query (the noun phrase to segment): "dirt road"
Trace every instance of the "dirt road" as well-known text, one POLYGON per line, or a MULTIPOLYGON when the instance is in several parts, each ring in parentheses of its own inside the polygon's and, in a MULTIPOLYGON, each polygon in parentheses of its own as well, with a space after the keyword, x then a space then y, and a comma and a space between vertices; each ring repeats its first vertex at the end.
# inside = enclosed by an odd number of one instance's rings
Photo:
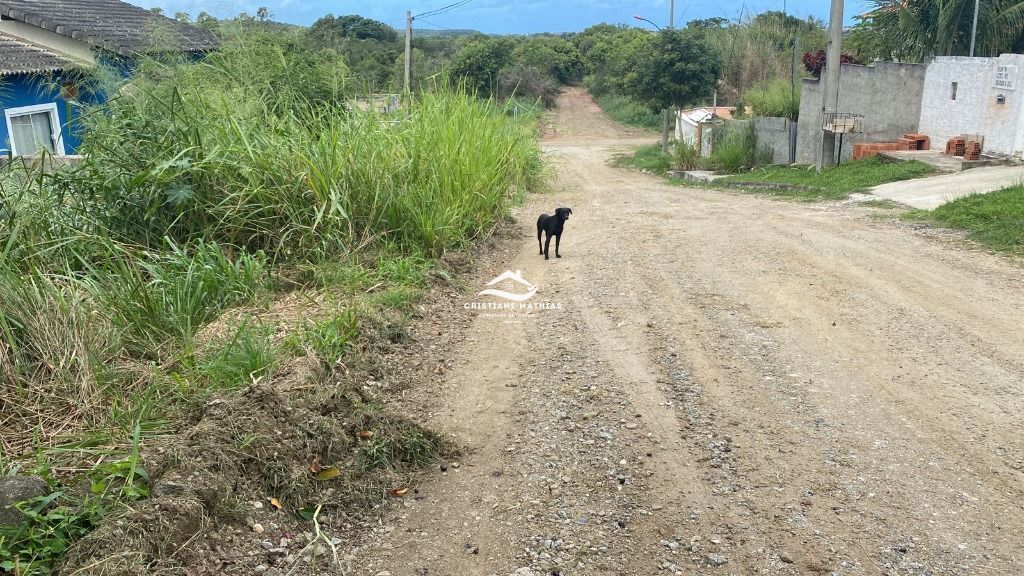
POLYGON ((584 93, 565 93, 543 139, 559 178, 551 194, 535 197, 517 213, 523 235, 490 262, 465 293, 451 295, 448 312, 466 321, 462 335, 418 333, 420 343, 450 342, 446 376, 438 387, 409 391, 407 402, 424 411, 431 426, 453 435, 468 450, 461 462, 418 487, 418 495, 385 512, 374 534, 349 552, 350 573, 435 576, 724 574, 951 575, 1024 574, 1024 269, 1008 260, 877 217, 874 209, 848 205, 787 203, 756 196, 667 186, 654 177, 607 167, 610 153, 648 135, 630 133, 606 120, 584 93), (498 301, 475 293, 504 270, 518 271, 539 289, 520 319, 494 317, 507 311, 465 309, 467 304, 498 301), (531 228, 538 212, 572 206, 560 260, 539 258, 531 228))

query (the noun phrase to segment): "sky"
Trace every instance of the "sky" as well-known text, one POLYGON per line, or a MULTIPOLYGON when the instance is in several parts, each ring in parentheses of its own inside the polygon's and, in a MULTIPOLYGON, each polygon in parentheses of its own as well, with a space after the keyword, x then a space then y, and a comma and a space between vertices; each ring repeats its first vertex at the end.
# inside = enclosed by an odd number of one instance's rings
MULTIPOLYGON (((669 0, 472 0, 469 4, 448 13, 415 21, 415 28, 446 29, 471 29, 494 34, 516 34, 578 31, 597 23, 643 24, 633 19, 633 15, 640 15, 664 26, 669 20, 669 0)), ((203 10, 219 18, 232 17, 244 11, 253 14, 259 6, 267 6, 274 20, 297 24, 308 25, 329 12, 337 15, 356 14, 382 21, 398 29, 404 29, 406 9, 421 14, 451 4, 457 0, 367 0, 363 1, 329 0, 129 0, 134 4, 149 8, 159 5, 169 16, 182 10, 194 17, 203 10)), ((827 21, 829 9, 828 0, 676 0, 675 16, 677 26, 698 18, 724 17, 732 20, 770 10, 784 10, 800 18, 811 16, 827 21)), ((864 0, 845 0, 845 19, 849 24, 853 15, 864 11, 864 0)))

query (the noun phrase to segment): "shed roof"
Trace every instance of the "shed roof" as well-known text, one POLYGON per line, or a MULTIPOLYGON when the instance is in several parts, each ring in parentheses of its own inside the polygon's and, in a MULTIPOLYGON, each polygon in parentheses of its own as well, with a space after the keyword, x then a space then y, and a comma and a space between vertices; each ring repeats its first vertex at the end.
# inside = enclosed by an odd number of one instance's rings
POLYGON ((0 33, 0 76, 7 76, 16 74, 45 73, 60 70, 71 64, 71 60, 44 48, 4 34, 0 33))
POLYGON ((76 40, 125 56, 168 49, 195 52, 209 51, 217 47, 217 38, 207 31, 166 17, 137 6, 118 0, 0 0, 0 18, 24 22, 76 40))

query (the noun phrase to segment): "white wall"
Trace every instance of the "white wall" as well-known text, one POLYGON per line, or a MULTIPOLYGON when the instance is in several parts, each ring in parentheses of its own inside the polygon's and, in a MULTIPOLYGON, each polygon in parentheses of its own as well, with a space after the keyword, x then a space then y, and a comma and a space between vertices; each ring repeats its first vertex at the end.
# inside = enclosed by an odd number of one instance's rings
POLYGON ((1019 155, 1024 148, 1024 84, 1024 54, 1005 54, 997 58, 939 57, 929 64, 926 74, 920 121, 920 132, 931 137, 933 148, 944 149, 947 139, 962 134, 980 134, 984 136, 984 151, 1004 155, 1019 155), (1003 71, 1010 86, 997 86, 997 70, 1003 71), (952 82, 957 82, 956 100, 952 99, 952 82), (1000 95, 1004 97, 1004 104, 997 103, 1000 95))

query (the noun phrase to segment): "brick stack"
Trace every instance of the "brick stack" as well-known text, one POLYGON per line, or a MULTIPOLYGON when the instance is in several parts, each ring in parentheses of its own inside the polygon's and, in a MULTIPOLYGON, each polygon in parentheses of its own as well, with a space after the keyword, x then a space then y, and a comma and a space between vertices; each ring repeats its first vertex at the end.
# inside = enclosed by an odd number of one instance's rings
POLYGON ((914 150, 930 150, 931 148, 930 138, 926 135, 918 133, 910 133, 904 134, 903 138, 914 141, 914 150))
POLYGON ((981 143, 976 140, 972 140, 967 142, 965 148, 964 159, 968 161, 980 159, 981 149, 981 143))
POLYGON ((880 143, 855 143, 853 150, 853 159, 857 160, 877 155, 879 152, 899 150, 899 144, 895 142, 884 142, 880 143))
POLYGON ((908 151, 913 150, 918 150, 917 145, 917 141, 909 138, 904 137, 897 139, 898 150, 908 151))
POLYGON ((961 136, 951 138, 947 141, 945 153, 948 155, 959 156, 964 156, 966 152, 966 138, 961 136))

